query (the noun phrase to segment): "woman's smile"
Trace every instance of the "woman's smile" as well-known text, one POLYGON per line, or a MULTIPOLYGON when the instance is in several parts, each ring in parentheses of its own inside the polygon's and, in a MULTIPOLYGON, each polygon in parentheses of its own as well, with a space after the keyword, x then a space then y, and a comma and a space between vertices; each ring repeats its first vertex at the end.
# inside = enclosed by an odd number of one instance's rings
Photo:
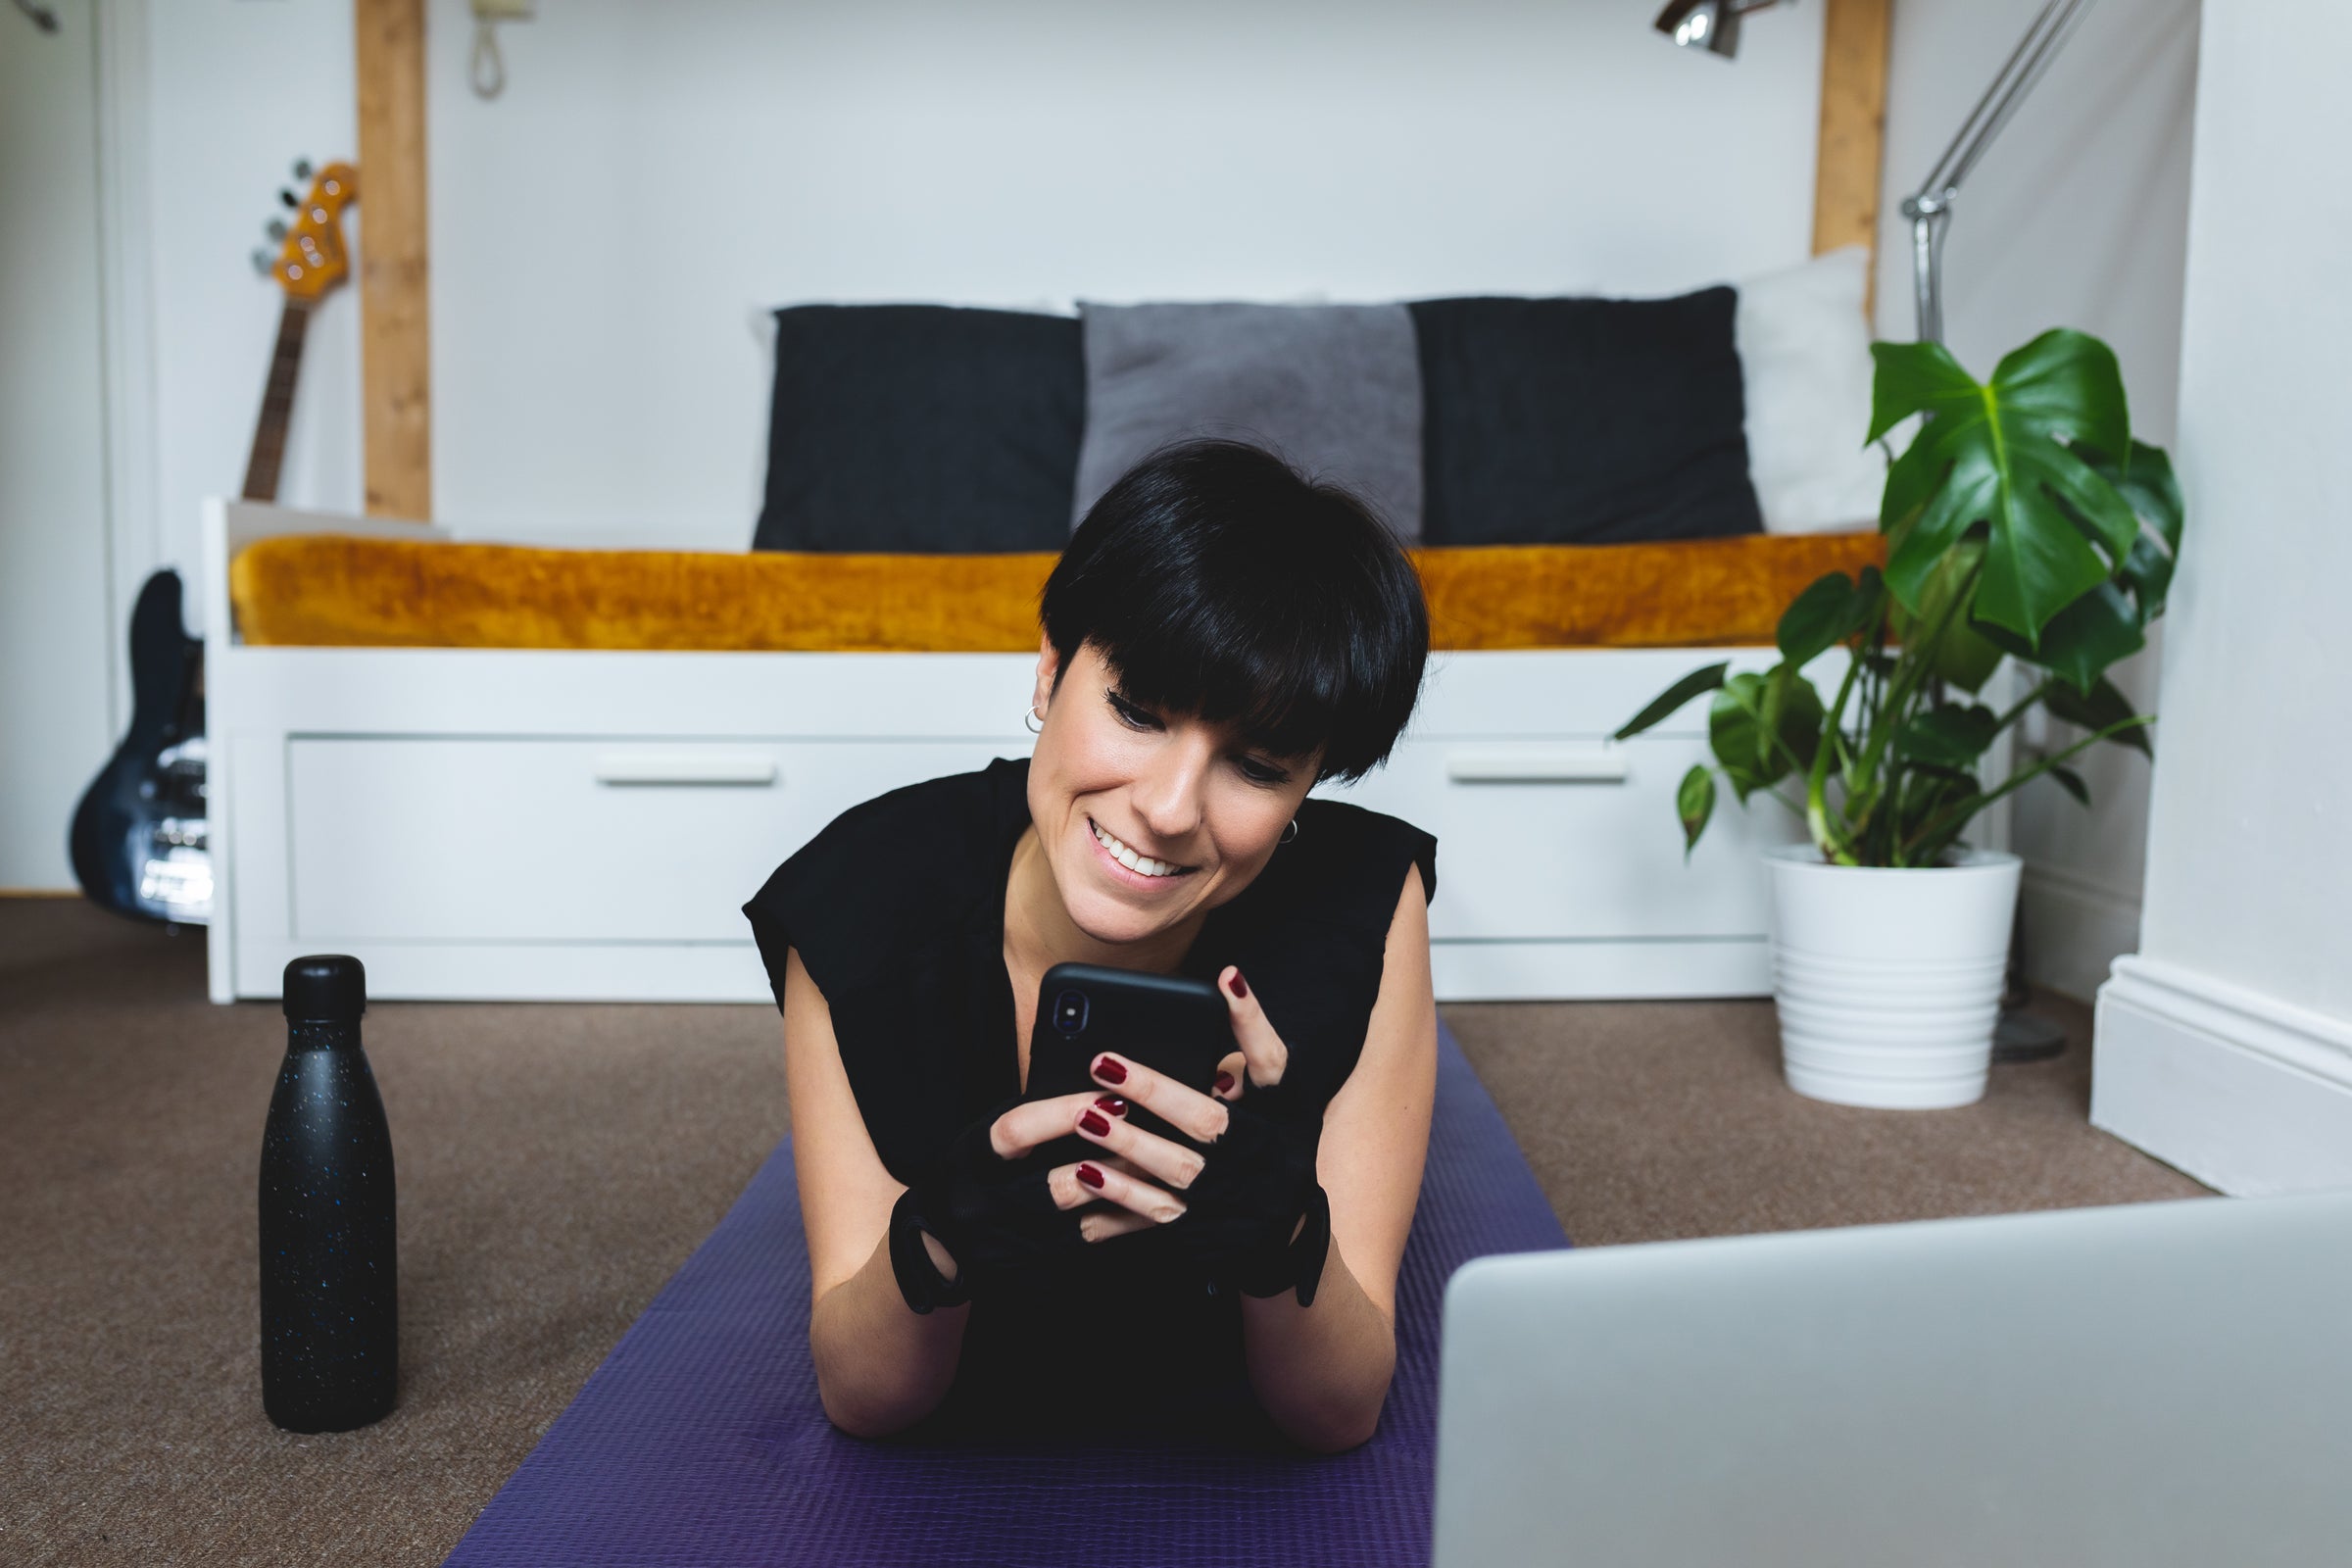
POLYGON ((1197 871, 1197 867, 1145 856, 1088 815, 1085 820, 1101 857, 1124 884, 1155 888, 1167 886, 1197 871))

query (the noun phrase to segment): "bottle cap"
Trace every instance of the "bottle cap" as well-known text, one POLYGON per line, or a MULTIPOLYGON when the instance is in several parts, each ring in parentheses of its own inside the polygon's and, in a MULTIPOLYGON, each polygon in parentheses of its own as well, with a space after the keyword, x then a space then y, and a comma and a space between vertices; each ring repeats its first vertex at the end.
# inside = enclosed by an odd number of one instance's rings
POLYGON ((283 1012, 289 1020, 316 1022, 354 1021, 366 1011, 366 985, 364 965, 354 956, 336 955, 316 955, 299 957, 286 964, 282 983, 283 1012))

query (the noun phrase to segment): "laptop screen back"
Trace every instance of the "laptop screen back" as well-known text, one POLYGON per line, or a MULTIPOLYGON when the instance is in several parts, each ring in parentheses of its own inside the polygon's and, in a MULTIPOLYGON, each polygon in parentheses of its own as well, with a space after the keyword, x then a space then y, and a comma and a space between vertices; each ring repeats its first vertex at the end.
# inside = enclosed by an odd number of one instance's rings
POLYGON ((1890 1565, 2281 1565, 2352 1560, 2352 1193, 2315 1197, 2207 1200, 1486 1258, 1460 1270, 1447 1290, 1442 1370, 1436 1568, 1561 1563, 1886 1568, 1890 1565))

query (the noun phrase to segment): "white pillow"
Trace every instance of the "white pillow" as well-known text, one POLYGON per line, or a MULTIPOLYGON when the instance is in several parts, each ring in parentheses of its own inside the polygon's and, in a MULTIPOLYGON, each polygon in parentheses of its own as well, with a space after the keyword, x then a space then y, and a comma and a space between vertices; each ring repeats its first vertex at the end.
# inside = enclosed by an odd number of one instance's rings
POLYGON ((1883 450, 1862 440, 1869 426, 1873 371, 1864 303, 1868 251, 1857 245, 1828 252, 1804 264, 1739 284, 1734 337, 1741 364, 1750 472, 1766 532, 1808 533, 1875 528, 1886 465, 1883 450))

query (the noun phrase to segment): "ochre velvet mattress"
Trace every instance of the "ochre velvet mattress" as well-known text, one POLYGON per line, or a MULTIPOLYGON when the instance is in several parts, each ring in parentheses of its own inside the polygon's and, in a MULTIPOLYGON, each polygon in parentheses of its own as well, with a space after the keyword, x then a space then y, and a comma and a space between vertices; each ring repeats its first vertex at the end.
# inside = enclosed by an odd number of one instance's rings
MULTIPOLYGON (((248 645, 636 650, 1026 652, 1038 646, 1037 598, 1055 558, 1050 554, 938 556, 570 550, 322 534, 267 537, 244 548, 230 564, 230 590, 240 632, 248 645)), ((1876 532, 1798 536, 1758 535, 1656 544, 1434 548, 1412 552, 1431 603, 1434 646, 1446 650, 1769 645, 1780 612, 1800 589, 1825 573, 1882 562, 1884 545, 1876 532)))

